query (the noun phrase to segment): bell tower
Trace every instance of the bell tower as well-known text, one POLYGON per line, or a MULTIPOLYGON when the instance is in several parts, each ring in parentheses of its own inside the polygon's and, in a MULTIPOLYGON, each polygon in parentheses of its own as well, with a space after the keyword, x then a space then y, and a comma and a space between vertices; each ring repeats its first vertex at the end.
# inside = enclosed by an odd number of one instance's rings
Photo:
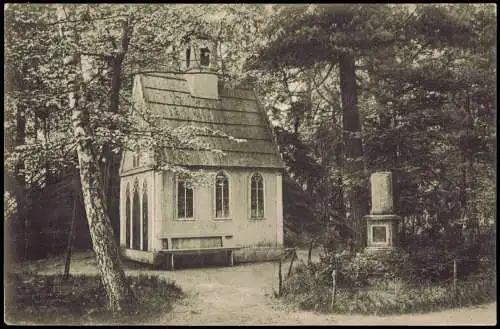
POLYGON ((218 76, 216 68, 217 48, 217 43, 211 40, 207 37, 198 37, 186 41, 186 42, 181 54, 182 62, 182 69, 189 86, 190 91, 192 96, 201 98, 214 99, 218 99, 218 76))

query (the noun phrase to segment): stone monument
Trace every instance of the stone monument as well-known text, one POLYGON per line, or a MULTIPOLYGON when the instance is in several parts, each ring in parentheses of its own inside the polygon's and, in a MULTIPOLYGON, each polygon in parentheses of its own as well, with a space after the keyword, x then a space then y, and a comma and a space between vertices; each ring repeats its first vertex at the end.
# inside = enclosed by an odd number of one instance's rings
POLYGON ((371 188, 371 197, 372 203, 370 215, 365 216, 367 224, 367 246, 366 251, 389 251, 394 249, 397 245, 399 237, 398 227, 401 218, 394 213, 393 195, 392 176, 392 172, 377 172, 372 174, 370 178, 371 188))

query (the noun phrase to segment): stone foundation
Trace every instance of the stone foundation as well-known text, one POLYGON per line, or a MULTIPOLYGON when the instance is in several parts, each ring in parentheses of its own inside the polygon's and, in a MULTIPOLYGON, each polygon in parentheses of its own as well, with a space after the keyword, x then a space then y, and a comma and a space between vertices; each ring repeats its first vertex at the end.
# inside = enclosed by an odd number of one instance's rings
MULTIPOLYGON (((233 256, 234 264, 242 263, 255 262, 277 261, 284 256, 286 249, 279 247, 246 247, 244 248, 233 250, 233 256)), ((158 268, 168 269, 168 255, 163 252, 142 251, 122 248, 121 251, 123 258, 138 262, 152 265, 158 268)), ((206 265, 222 265, 226 264, 225 255, 221 253, 205 254, 188 254, 175 256, 178 260, 175 262, 181 266, 186 265, 190 267, 202 267, 206 265)))
POLYGON ((150 264, 155 266, 163 263, 164 256, 160 252, 143 251, 123 248, 121 250, 121 254, 123 258, 142 263, 150 264))
POLYGON ((234 262, 237 263, 254 262, 275 261, 279 260, 285 253, 285 249, 281 247, 250 247, 248 248, 242 248, 234 251, 234 262))

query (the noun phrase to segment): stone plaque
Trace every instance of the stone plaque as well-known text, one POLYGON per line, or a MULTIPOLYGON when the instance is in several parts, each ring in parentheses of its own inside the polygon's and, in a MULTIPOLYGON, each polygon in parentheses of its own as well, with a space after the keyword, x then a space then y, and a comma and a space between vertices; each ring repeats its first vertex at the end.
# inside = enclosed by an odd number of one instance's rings
POLYGON ((372 241, 375 243, 387 243, 387 227, 385 226, 379 225, 381 226, 372 226, 372 241))

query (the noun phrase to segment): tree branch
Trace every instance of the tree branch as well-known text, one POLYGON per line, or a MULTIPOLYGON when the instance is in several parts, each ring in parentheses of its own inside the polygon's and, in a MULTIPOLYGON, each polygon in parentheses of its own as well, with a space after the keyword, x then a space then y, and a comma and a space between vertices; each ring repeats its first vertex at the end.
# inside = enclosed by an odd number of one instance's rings
POLYGON ((315 79, 313 79, 313 82, 316 88, 319 88, 326 80, 329 76, 333 69, 335 65, 333 62, 331 64, 330 62, 330 67, 327 72, 325 76, 318 85, 317 83, 316 85, 315 79))
POLYGON ((108 40, 111 42, 112 46, 115 51, 118 51, 118 46, 117 46, 115 38, 112 36, 110 32, 108 27, 105 28, 105 29, 108 36, 108 40))
POLYGON ((112 19, 122 17, 129 17, 126 15, 114 15, 116 16, 105 17, 89 19, 85 18, 83 19, 67 20, 69 19, 64 20, 60 20, 55 22, 43 24, 43 26, 52 26, 60 24, 75 23, 86 21, 91 21, 89 22, 104 20, 112 19))
POLYGON ((282 80, 282 81, 285 87, 290 99, 290 103, 293 103, 293 98, 292 100, 293 95, 290 89, 288 82, 288 76, 286 72, 286 71, 283 66, 279 67, 283 77, 282 80))
POLYGON ((126 20, 122 22, 122 31, 121 46, 120 53, 125 54, 128 50, 129 45, 131 36, 133 29, 132 21, 134 17, 135 16, 131 15, 126 20))
POLYGON ((100 53, 84 52, 80 52, 79 55, 83 56, 96 57, 107 61, 113 58, 115 56, 111 53, 100 53))

